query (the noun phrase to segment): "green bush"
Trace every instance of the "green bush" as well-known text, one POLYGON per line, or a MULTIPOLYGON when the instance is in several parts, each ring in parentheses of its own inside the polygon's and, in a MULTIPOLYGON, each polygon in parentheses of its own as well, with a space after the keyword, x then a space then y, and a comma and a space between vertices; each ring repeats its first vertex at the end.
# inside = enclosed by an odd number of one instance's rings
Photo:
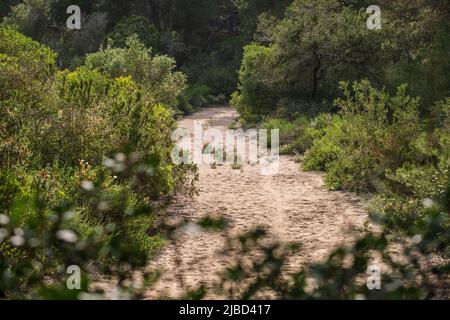
POLYGON ((43 277, 50 276, 53 280, 62 276, 61 266, 76 264, 82 266, 93 263, 101 271, 117 275, 108 265, 144 266, 146 262, 164 243, 163 236, 148 233, 159 222, 153 214, 165 208, 176 193, 193 194, 196 172, 194 166, 174 166, 170 155, 174 145, 171 135, 176 126, 173 110, 160 102, 175 101, 184 88, 184 75, 172 71, 175 61, 164 56, 151 57, 143 46, 131 38, 129 49, 111 49, 91 58, 97 62, 109 55, 119 52, 117 59, 126 58, 122 62, 112 61, 103 72, 90 66, 83 66, 71 71, 57 71, 54 63, 55 53, 9 28, 0 28, 0 69, 4 72, 0 78, 2 113, 0 121, 2 169, 0 173, 0 213, 2 217, 0 239, 0 296, 35 294, 44 286, 43 277), (139 73, 137 66, 132 63, 144 62, 147 73, 139 73), (37 276, 33 274, 36 265, 40 268, 37 276), (131 76, 142 81, 138 83, 131 76), (13 276, 9 270, 16 270, 13 276))
POLYGON ((305 155, 305 168, 312 170, 326 170, 328 174, 328 180, 333 189, 343 188, 360 192, 374 189, 378 180, 383 178, 384 172, 388 169, 395 169, 407 162, 420 164, 430 160, 430 149, 424 141, 426 135, 423 125, 419 119, 419 99, 409 97, 406 93, 406 87, 399 87, 396 96, 391 96, 383 91, 375 90, 366 80, 353 85, 354 93, 351 93, 348 84, 342 83, 345 98, 336 100, 336 104, 341 109, 339 117, 324 129, 325 134, 319 139, 315 141, 312 147, 305 155))
POLYGON ((204 85, 196 85, 189 87, 186 91, 185 96, 187 100, 194 108, 198 108, 203 107, 210 103, 212 91, 211 90, 208 86, 204 85))
POLYGON ((125 17, 120 20, 115 27, 113 32, 111 32, 108 36, 113 42, 114 47, 127 47, 127 39, 131 36, 136 35, 141 42, 148 48, 152 48, 154 51, 158 51, 160 38, 158 29, 147 19, 141 16, 132 15, 132 16, 125 17))
MULTIPOLYGON (((266 130, 267 128, 269 135, 271 130, 278 129, 280 134, 280 154, 302 154, 309 148, 312 143, 312 139, 306 132, 309 124, 309 120, 305 117, 301 117, 293 121, 286 120, 281 118, 270 118, 265 121, 262 125, 266 130)), ((270 139, 267 141, 270 142, 270 139)))
POLYGON ((17 195, 20 191, 21 186, 21 182, 14 173, 8 170, 1 170, 0 173, 0 213, 5 213, 9 209, 17 195))
POLYGON ((277 102, 278 95, 272 84, 274 70, 271 64, 275 54, 275 48, 253 44, 245 47, 243 61, 239 73, 239 81, 238 90, 232 96, 231 104, 236 108, 242 118, 249 123, 258 122, 265 116, 273 115, 275 112, 275 106, 277 102))
POLYGON ((170 57, 163 55, 152 56, 151 51, 134 36, 127 39, 125 48, 118 48, 109 46, 105 49, 87 56, 86 61, 86 66, 106 72, 113 77, 130 76, 145 89, 143 93, 150 99, 152 103, 161 103, 170 107, 175 107, 177 103, 177 98, 181 96, 186 88, 186 76, 180 72, 174 70, 176 66, 175 61, 170 57))
MULTIPOLYGON (((153 209, 143 196, 138 193, 139 185, 137 178, 152 174, 157 165, 150 157, 132 160, 129 156, 120 166, 113 166, 108 170, 82 163, 75 173, 56 166, 38 173, 28 172, 24 178, 30 186, 17 194, 5 217, 2 215, 0 241, 0 296, 9 298, 20 297, 33 297, 48 298, 48 290, 55 291, 55 297, 63 297, 68 288, 58 289, 59 284, 65 283, 66 267, 74 264, 84 268, 89 264, 90 272, 94 270, 123 280, 129 278, 122 271, 144 267, 148 258, 164 243, 159 235, 150 237, 147 231, 155 224, 153 209), (67 197, 55 192, 65 190, 73 194, 67 197), (56 285, 49 285, 45 278, 52 279, 56 285), (50 203, 49 199, 55 200, 56 204, 50 203)), ((73 292, 69 297, 77 299, 80 291, 73 292)), ((85 285, 82 290, 88 290, 85 285)))
POLYGON ((105 155, 111 152, 110 148, 113 142, 112 129, 108 116, 108 104, 107 100, 108 88, 112 80, 96 71, 83 67, 71 72, 66 71, 58 73, 51 102, 47 104, 48 109, 46 114, 41 115, 42 119, 40 131, 36 133, 34 138, 29 138, 35 164, 45 166, 57 161, 63 164, 74 165, 78 164, 79 160, 84 160, 99 163, 105 155))
POLYGON ((422 228, 426 225, 429 218, 428 212, 430 208, 438 206, 440 210, 448 210, 450 203, 448 196, 449 188, 450 156, 449 152, 450 130, 449 122, 450 116, 448 99, 436 104, 435 113, 436 120, 433 124, 434 130, 429 131, 425 142, 427 150, 433 160, 423 164, 405 163, 398 168, 386 170, 385 178, 379 190, 380 195, 371 202, 370 211, 382 214, 386 220, 386 224, 389 229, 397 230, 406 225, 411 225, 415 228, 422 228))
POLYGON ((339 155, 342 151, 340 147, 335 142, 331 141, 325 138, 315 141, 312 147, 306 151, 305 156, 303 167, 306 170, 326 171, 329 165, 338 159, 339 155))
POLYGON ((343 123, 335 117, 331 119, 324 115, 322 115, 312 121, 306 133, 310 135, 313 140, 312 146, 305 153, 303 168, 307 170, 326 171, 328 165, 336 160, 342 151, 339 142, 339 140, 343 138, 343 134, 342 129, 343 123))
POLYGON ((44 34, 50 23, 51 0, 26 0, 12 7, 10 16, 5 18, 6 24, 16 27, 23 33, 35 39, 41 38, 44 34))
POLYGON ((134 247, 145 254, 148 259, 152 257, 167 243, 167 239, 164 238, 161 234, 150 236, 149 234, 149 230, 156 225, 154 216, 148 216, 143 215, 126 219, 125 223, 125 227, 127 231, 130 241, 129 245, 134 247))
POLYGON ((43 115, 47 113, 49 108, 48 104, 51 98, 52 84, 56 68, 55 63, 56 53, 10 28, 0 27, 0 71, 1 75, 0 81, 0 118, 0 161, 6 166, 23 162, 30 158, 30 151, 29 138, 34 138, 39 131, 43 115))
POLYGON ((369 212, 379 215, 383 218, 387 229, 394 231, 408 227, 422 228, 427 222, 428 217, 427 211, 438 203, 442 201, 442 196, 446 191, 448 181, 447 170, 441 170, 433 166, 417 166, 405 165, 404 167, 397 169, 395 173, 388 172, 379 194, 369 201, 369 212))
POLYGON ((212 90, 208 86, 204 85, 200 85, 194 84, 196 85, 189 86, 184 93, 179 99, 178 108, 185 114, 191 113, 199 108, 204 107, 214 102, 214 98, 212 95, 212 90))

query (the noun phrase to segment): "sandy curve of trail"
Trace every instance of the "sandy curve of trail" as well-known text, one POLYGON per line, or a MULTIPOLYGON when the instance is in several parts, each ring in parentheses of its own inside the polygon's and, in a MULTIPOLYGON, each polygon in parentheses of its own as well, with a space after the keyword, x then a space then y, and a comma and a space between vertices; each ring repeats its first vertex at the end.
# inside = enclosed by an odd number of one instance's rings
MULTIPOLYGON (((319 173, 302 171, 290 157, 281 156, 278 175, 262 176, 258 166, 245 165, 239 170, 232 169, 230 165, 219 166, 212 168, 207 165, 199 165, 199 195, 191 200, 179 200, 168 211, 169 217, 175 220, 187 218, 195 221, 207 215, 223 216, 231 222, 231 232, 238 233, 249 230, 257 226, 264 226, 268 228, 270 236, 284 242, 297 242, 302 244, 302 250, 289 260, 288 271, 297 271, 302 264, 322 261, 333 248, 352 241, 368 217, 361 200, 354 195, 349 193, 328 191, 324 186, 323 175, 319 173)), ((166 247, 148 268, 161 270, 163 274, 157 284, 147 296, 149 298, 162 297, 179 297, 181 293, 180 280, 186 285, 195 287, 202 283, 211 283, 217 280, 217 273, 225 268, 229 262, 219 254, 224 244, 224 235, 211 232, 181 233, 176 235, 176 241, 166 247)), ((192 129, 195 120, 202 121, 209 127, 217 128, 224 131, 237 116, 235 110, 226 106, 219 106, 204 109, 179 121, 179 127, 192 129)))

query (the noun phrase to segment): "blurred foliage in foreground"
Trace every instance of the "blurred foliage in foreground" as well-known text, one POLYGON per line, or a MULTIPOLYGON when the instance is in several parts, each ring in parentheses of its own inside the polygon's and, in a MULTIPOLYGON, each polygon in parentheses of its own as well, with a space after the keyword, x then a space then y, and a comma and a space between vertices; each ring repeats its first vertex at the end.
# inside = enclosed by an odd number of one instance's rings
MULTIPOLYGON (((257 229, 228 240, 223 252, 231 262, 223 271, 220 282, 209 286, 201 285, 197 288, 186 288, 185 298, 200 299, 213 294, 232 299, 278 298, 283 299, 428 299, 449 298, 449 270, 450 266, 445 256, 450 241, 449 224, 449 207, 450 183, 448 178, 446 191, 440 202, 432 202, 427 205, 427 218, 422 225, 410 224, 405 226, 394 235, 390 230, 364 230, 352 247, 336 249, 323 263, 305 266, 296 273, 288 275, 283 271, 289 256, 301 250, 301 244, 285 244, 267 241, 265 229, 257 229), (381 290, 369 290, 366 285, 368 266, 374 264, 381 266, 381 290)), ((99 274, 114 279, 118 289, 115 297, 122 299, 137 299, 150 290, 159 273, 143 271, 148 259, 134 243, 139 234, 124 232, 122 226, 130 220, 146 216, 152 209, 144 205, 130 204, 128 194, 118 194, 113 197, 102 188, 103 177, 91 183, 83 185, 86 201, 91 205, 102 209, 108 222, 98 226, 95 232, 84 237, 73 225, 79 223, 73 205, 64 201, 48 212, 39 192, 32 197, 14 202, 9 215, 0 214, 0 232, 2 247, 0 258, 0 291, 3 297, 13 298, 68 299, 103 299, 105 293, 100 290, 94 292, 90 286, 92 275, 99 274), (66 286, 66 268, 70 265, 82 266, 83 281, 80 290, 69 290, 66 286), (36 214, 23 223, 23 214, 31 209, 36 214), (142 280, 136 281, 136 272, 141 275, 142 280)), ((135 154, 107 160, 109 170, 121 179, 133 178, 132 190, 139 189, 140 183, 148 177, 157 164, 153 157, 139 157, 135 154)), ((198 223, 201 228, 222 233, 226 227, 226 221, 207 217, 198 223)), ((158 225, 157 230, 170 236, 177 228, 158 225)), ((383 215, 378 222, 390 216, 383 215)))

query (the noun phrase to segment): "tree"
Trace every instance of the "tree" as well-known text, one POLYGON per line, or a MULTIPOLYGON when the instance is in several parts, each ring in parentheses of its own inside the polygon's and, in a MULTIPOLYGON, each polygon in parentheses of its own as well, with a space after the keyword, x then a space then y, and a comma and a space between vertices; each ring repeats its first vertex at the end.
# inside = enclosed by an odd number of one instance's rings
POLYGON ((346 7, 342 7, 338 1, 324 1, 298 0, 293 3, 286 12, 286 16, 275 28, 273 40, 279 49, 279 65, 282 69, 280 82, 283 81, 292 95, 315 101, 336 96, 338 80, 355 80, 364 77, 378 82, 380 71, 378 67, 383 63, 380 54, 380 34, 366 29, 366 17, 358 11, 346 7))
POLYGON ((156 52, 159 48, 159 33, 155 26, 147 19, 145 17, 133 15, 122 19, 119 22, 115 27, 114 31, 107 36, 113 41, 113 44, 117 47, 126 47, 126 41, 130 36, 137 35, 138 38, 146 47, 151 48, 156 52))

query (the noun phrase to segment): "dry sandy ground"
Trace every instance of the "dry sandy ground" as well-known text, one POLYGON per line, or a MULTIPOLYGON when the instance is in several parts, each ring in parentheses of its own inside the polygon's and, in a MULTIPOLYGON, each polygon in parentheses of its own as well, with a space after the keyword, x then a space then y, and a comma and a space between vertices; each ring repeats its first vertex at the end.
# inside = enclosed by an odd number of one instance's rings
MULTIPOLYGON (((287 272, 297 270, 302 264, 322 261, 334 247, 351 242, 358 231, 367 219, 367 214, 360 199, 349 193, 327 191, 324 186, 323 175, 319 173, 301 171, 298 164, 288 157, 281 155, 278 175, 262 176, 259 166, 244 165, 241 169, 236 170, 227 165, 212 168, 207 165, 199 165, 199 195, 190 201, 180 199, 169 211, 169 217, 175 221, 184 218, 196 220, 207 215, 225 216, 231 223, 231 232, 236 234, 260 226, 267 226, 272 238, 286 242, 297 242, 303 244, 303 249, 289 260, 287 272)), ((181 233, 176 236, 176 242, 166 247, 156 260, 151 263, 149 269, 157 268, 163 271, 163 275, 153 290, 147 294, 148 299, 162 296, 179 297, 181 293, 179 275, 184 283, 194 287, 203 282, 209 284, 217 280, 217 273, 228 265, 229 261, 219 253, 224 245, 225 237, 221 234, 209 232, 181 233)), ((224 131, 237 115, 233 109, 224 105, 205 109, 180 121, 179 126, 191 129, 195 120, 203 121, 207 127, 214 127, 224 131)))

